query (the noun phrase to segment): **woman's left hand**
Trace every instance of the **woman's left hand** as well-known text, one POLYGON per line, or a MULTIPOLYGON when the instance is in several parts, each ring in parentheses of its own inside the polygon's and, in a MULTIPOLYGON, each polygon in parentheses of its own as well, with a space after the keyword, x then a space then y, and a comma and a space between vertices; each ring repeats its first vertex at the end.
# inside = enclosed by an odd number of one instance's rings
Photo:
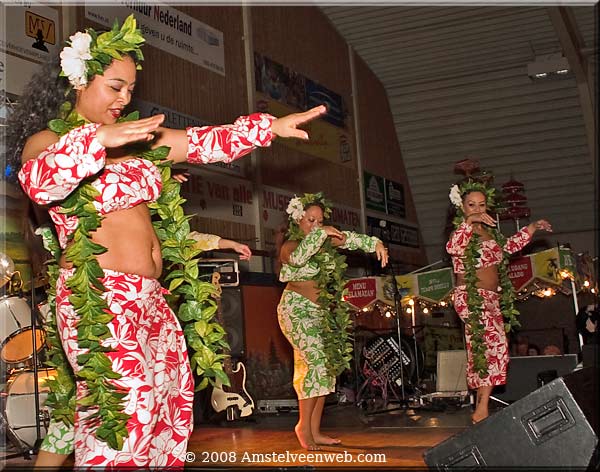
POLYGON ((386 248, 385 247, 381 241, 379 241, 376 245, 375 252, 378 260, 381 261, 381 267, 383 268, 387 265, 389 256, 388 255, 388 249, 386 248))
POLYGON ((171 173, 172 178, 181 184, 188 181, 188 177, 190 176, 190 173, 183 170, 181 172, 174 169, 173 168, 172 175, 171 173))
POLYGON ((305 112, 291 114, 280 118, 275 119, 272 123, 271 128, 272 132, 277 136, 285 138, 296 138, 305 140, 309 139, 308 133, 296 127, 309 122, 318 117, 326 112, 326 108, 324 105, 320 105, 305 112))
POLYGON ((239 255, 240 260, 249 260, 252 255, 251 249, 246 245, 244 244, 235 242, 232 247, 232 249, 236 251, 240 256, 239 255))
POLYGON ((535 222, 529 224, 528 227, 529 233, 531 234, 535 233, 536 230, 546 230, 544 231, 552 232, 552 228, 551 224, 547 221, 542 219, 535 222))

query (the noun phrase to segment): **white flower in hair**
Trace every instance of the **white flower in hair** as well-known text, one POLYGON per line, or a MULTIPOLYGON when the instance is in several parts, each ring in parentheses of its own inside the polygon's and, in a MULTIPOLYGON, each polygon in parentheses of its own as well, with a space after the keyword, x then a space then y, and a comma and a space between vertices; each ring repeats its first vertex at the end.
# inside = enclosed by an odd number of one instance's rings
POLYGON ((90 51, 90 47, 92 39, 90 35, 86 33, 78 32, 74 35, 70 36, 70 46, 64 47, 60 54, 62 71, 68 78, 70 83, 76 87, 82 86, 87 84, 86 67, 86 60, 93 59, 90 51))
POLYGON ((297 222, 303 217, 305 213, 304 206, 301 201, 299 197, 295 196, 290 201, 286 210, 287 214, 289 214, 291 218, 297 222))
POLYGON ((449 198, 451 202, 455 207, 459 207, 462 206, 462 199, 458 185, 455 185, 450 188, 449 198))

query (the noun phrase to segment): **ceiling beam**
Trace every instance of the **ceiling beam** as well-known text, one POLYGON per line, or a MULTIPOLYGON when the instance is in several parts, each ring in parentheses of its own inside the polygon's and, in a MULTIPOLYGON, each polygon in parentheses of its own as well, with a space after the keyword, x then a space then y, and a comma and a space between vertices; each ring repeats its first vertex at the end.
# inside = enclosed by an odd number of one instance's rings
POLYGON ((588 147, 591 159, 593 176, 596 171, 596 122, 592 72, 585 54, 585 42, 578 28, 572 7, 548 7, 547 11, 554 27, 562 47, 563 53, 567 59, 574 74, 578 89, 580 102, 585 125, 588 147))

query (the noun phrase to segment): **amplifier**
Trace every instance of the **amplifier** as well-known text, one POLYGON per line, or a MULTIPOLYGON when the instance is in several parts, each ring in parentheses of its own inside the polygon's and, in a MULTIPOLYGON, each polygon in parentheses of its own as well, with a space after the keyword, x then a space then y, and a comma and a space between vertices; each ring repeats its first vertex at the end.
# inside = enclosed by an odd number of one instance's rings
POLYGON ((222 287, 234 287, 239 285, 239 272, 237 260, 231 259, 200 259, 198 264, 199 270, 199 278, 211 281, 212 274, 217 271, 220 275, 220 279, 219 282, 222 287))

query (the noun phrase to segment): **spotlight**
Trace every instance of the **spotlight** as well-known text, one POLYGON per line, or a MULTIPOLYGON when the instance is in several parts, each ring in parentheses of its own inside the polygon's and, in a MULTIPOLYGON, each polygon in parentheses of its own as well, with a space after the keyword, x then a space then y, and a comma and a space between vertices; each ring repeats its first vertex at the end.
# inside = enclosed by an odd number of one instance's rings
POLYGON ((423 312, 424 314, 428 314, 429 312, 429 310, 426 306, 424 309, 423 307, 423 312))
POLYGON ((410 306, 414 306, 414 302, 415 303, 413 299, 409 299, 408 303, 410 306))

